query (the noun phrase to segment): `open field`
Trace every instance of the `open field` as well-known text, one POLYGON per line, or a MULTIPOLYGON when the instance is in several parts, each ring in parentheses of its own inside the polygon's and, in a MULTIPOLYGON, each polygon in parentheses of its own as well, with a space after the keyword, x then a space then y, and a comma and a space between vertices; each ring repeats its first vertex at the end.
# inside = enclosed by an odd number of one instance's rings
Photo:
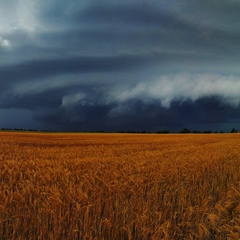
POLYGON ((0 239, 4 240, 15 239, 44 239, 95 240, 148 239, 240 239, 240 134, 176 135, 136 134, 58 134, 18 133, 0 132, 0 239))

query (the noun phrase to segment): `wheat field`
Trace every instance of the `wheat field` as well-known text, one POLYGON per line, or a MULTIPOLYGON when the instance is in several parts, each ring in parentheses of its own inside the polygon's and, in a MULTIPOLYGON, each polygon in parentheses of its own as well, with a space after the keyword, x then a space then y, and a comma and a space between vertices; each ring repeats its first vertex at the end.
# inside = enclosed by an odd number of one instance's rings
POLYGON ((111 240, 183 239, 240 239, 240 134, 170 134, 166 135, 148 134, 92 134, 28 133, 0 132, 0 239, 5 240, 30 239, 54 240, 58 239, 111 240))

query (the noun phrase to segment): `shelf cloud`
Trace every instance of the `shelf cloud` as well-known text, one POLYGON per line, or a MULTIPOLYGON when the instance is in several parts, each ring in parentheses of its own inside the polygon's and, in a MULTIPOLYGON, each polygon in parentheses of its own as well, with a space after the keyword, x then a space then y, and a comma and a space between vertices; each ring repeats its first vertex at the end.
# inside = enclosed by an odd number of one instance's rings
POLYGON ((138 130, 146 129, 151 131, 168 128, 173 131, 177 131, 184 127, 204 129, 208 127, 218 131, 240 126, 239 106, 240 100, 240 85, 239 54, 240 50, 239 17, 240 3, 237 1, 161 1, 101 1, 101 5, 95 1, 67 1, 12 0, 0 2, 0 128, 33 128, 49 130, 101 130, 112 131, 133 129, 138 130))

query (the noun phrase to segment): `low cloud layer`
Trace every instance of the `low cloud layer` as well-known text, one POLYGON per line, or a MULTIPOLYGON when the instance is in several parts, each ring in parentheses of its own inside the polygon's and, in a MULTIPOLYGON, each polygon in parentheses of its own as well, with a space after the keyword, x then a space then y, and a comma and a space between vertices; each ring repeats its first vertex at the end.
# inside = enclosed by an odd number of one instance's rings
POLYGON ((78 75, 72 76, 72 81, 63 81, 52 80, 51 84, 34 82, 29 86, 26 82, 23 86, 15 83, 14 87, 2 94, 0 100, 0 108, 5 109, 21 109, 32 112, 34 121, 43 126, 48 128, 57 129, 88 131, 103 130, 111 131, 126 130, 132 129, 137 130, 145 129, 154 131, 158 129, 166 128, 175 131, 184 127, 197 125, 195 128, 206 128, 208 124, 217 124, 210 127, 216 129, 220 129, 223 124, 240 121, 240 90, 239 76, 234 75, 230 76, 226 76, 218 74, 206 74, 181 73, 162 76, 145 82, 138 82, 134 84, 126 83, 124 87, 120 82, 111 84, 109 80, 104 84, 91 84, 86 81, 75 81, 78 75))
POLYGON ((210 74, 178 73, 180 74, 173 75, 161 76, 157 79, 152 81, 142 82, 138 83, 135 87, 131 89, 127 89, 118 93, 117 96, 112 96, 113 100, 115 97, 117 101, 122 102, 129 100, 136 99, 141 99, 147 103, 153 101, 158 101, 162 106, 167 108, 170 107, 172 101, 178 101, 183 102, 187 100, 195 101, 199 99, 212 96, 221 98, 221 100, 234 106, 238 106, 240 102, 240 76, 226 76, 218 74, 210 74))
POLYGON ((210 128, 219 129, 240 126, 239 106, 240 100, 239 39, 240 5, 238 1, 168 1, 102 1, 98 4, 94 1, 68 1, 11 0, 0 2, 0 127, 23 127, 43 129, 72 130, 107 130, 112 131, 132 129, 142 129, 151 130, 167 128, 174 131, 183 127, 210 128))

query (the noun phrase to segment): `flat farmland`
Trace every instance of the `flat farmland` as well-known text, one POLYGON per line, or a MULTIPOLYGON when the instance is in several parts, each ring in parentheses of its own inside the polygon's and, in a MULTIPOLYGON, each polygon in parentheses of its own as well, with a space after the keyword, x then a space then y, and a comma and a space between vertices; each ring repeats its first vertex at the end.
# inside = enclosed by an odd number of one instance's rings
POLYGON ((0 132, 0 239, 5 240, 14 239, 50 239, 113 240, 182 239, 240 239, 240 134, 169 134, 165 135, 153 134, 69 134, 0 132))

